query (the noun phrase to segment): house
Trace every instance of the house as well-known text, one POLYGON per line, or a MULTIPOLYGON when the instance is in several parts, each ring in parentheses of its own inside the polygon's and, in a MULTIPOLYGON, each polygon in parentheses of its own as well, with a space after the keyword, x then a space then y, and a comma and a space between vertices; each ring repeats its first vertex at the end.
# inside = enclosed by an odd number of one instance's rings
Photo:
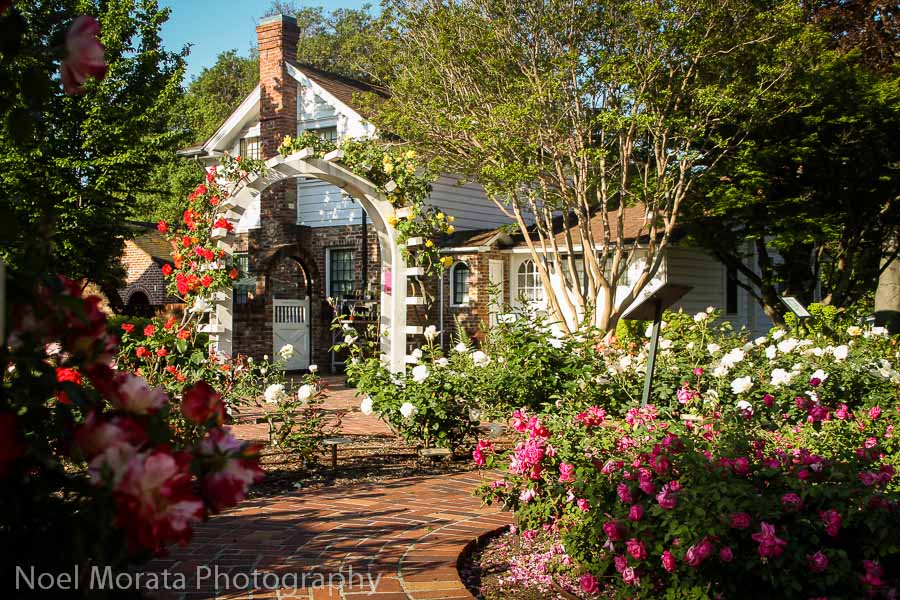
POLYGON ((172 264, 171 248, 166 240, 156 229, 154 225, 138 223, 132 223, 129 227, 135 231, 135 237, 125 241, 125 247, 122 261, 126 271, 124 286, 118 290, 119 297, 124 305, 124 312, 129 315, 142 316, 151 316, 171 304, 177 303, 178 299, 169 295, 166 289, 166 281, 161 268, 166 264, 172 264))
MULTIPOLYGON (((384 292, 379 242, 371 230, 372 221, 358 202, 335 186, 318 179, 304 178, 277 182, 254 198, 238 219, 232 254, 243 275, 235 286, 230 320, 232 352, 260 356, 273 353, 284 343, 292 343, 298 351, 287 367, 301 370, 311 364, 328 365, 331 360, 333 310, 326 299, 333 298, 356 307, 360 322, 377 313, 379 292, 384 292)), ((331 139, 377 136, 377 129, 367 120, 362 95, 387 96, 387 90, 307 66, 295 60, 299 32, 295 19, 281 15, 263 19, 257 28, 260 66, 260 83, 207 141, 179 153, 211 166, 226 152, 265 160, 275 157, 283 137, 309 130, 331 139)), ((430 306, 410 306, 407 322, 440 325, 443 344, 449 344, 457 321, 471 334, 496 319, 496 304, 517 303, 522 297, 539 306, 544 299, 535 265, 521 239, 504 233, 510 220, 488 200, 482 188, 475 183, 461 183, 451 175, 443 175, 435 182, 428 202, 455 217, 456 232, 442 243, 442 251, 454 261, 439 281, 428 282, 434 301, 430 306)), ((750 299, 718 261, 694 248, 671 247, 653 285, 676 280, 694 288, 680 303, 687 310, 701 310, 710 305, 726 308, 736 323, 756 328, 750 299)), ((628 218, 625 226, 635 227, 636 219, 628 218)), ((640 267, 638 255, 629 269, 640 267)))

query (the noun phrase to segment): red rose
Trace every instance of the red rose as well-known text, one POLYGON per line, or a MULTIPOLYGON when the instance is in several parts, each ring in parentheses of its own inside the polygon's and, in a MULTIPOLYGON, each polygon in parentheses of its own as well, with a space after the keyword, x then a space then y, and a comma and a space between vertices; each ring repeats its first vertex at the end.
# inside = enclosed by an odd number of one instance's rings
POLYGON ((146 337, 150 337, 154 335, 156 328, 153 324, 148 324, 144 329, 143 333, 146 337))
POLYGON ((167 351, 165 348, 161 348, 156 351, 157 356, 161 357, 165 357, 167 355, 167 351))
POLYGON ((167 224, 164 220, 160 220, 157 224, 157 228, 159 232, 164 233, 168 232, 168 228, 167 224))
POLYGON ((235 280, 238 278, 238 271, 236 268, 232 268, 229 273, 229 275, 228 275, 230 279, 235 280))
POLYGON ((175 317, 169 317, 169 318, 163 326, 165 330, 170 330, 175 325, 176 321, 175 317))
POLYGON ((225 413, 225 408, 220 395, 213 390, 206 382, 201 381, 184 391, 181 410, 187 419, 196 423, 204 423, 214 418, 216 423, 220 424, 224 421, 225 413))
POLYGON ((98 38, 100 31, 100 25, 94 17, 84 15, 75 19, 66 35, 66 42, 67 56, 62 65, 61 76, 65 93, 71 95, 84 93, 83 85, 90 77, 101 81, 109 68, 105 62, 104 49, 98 38))
POLYGON ((162 266, 162 273, 164 276, 168 276, 172 274, 173 270, 172 266, 167 263, 162 266))
POLYGON ((191 238, 187 236, 182 237, 182 246, 186 248, 191 246, 192 242, 191 243, 191 238))
POLYGON ((215 207, 216 206, 218 205, 220 201, 218 197, 219 196, 213 196, 210 200, 210 204, 215 207))
POLYGON ((178 332, 176 336, 178 339, 185 340, 189 338, 190 337, 190 333, 189 331, 185 329, 178 332))
POLYGON ((180 272, 176 277, 176 286, 178 291, 181 296, 187 295, 189 291, 189 286, 186 277, 180 272))
POLYGON ((81 375, 77 370, 70 368, 57 368, 56 370, 57 382, 61 383, 64 382, 70 382, 81 386, 83 380, 81 375))
POLYGON ((142 358, 149 357, 151 353, 150 352, 147 348, 143 346, 140 346, 136 348, 136 355, 138 358, 142 358))
POLYGON ((211 277, 212 276, 206 275, 200 281, 203 286, 208 288, 213 282, 213 278, 211 277))
POLYGON ((134 325, 130 323, 124 323, 121 325, 121 329, 127 333, 131 333, 134 329, 134 325))

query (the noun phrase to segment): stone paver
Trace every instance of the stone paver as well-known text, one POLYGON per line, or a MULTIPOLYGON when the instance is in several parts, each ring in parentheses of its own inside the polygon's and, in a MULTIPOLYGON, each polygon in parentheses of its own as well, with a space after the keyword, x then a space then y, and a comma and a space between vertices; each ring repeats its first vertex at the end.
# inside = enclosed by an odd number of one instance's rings
POLYGON ((510 523, 510 516, 496 508, 484 507, 470 493, 482 480, 478 472, 433 477, 416 477, 300 491, 280 496, 250 500, 196 528, 192 544, 176 550, 166 559, 154 561, 148 569, 185 573, 186 591, 159 595, 166 598, 266 598, 410 600, 472 598, 458 576, 456 561, 467 544, 479 535, 510 523))

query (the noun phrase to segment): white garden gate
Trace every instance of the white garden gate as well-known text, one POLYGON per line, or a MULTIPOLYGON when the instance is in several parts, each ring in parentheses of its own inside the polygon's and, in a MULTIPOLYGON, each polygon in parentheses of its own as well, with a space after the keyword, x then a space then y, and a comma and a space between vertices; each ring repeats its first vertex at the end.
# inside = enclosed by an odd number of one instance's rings
POLYGON ((286 370, 297 370, 309 368, 310 358, 309 354, 310 342, 309 297, 302 299, 273 299, 273 355, 277 358, 279 350, 289 343, 294 349, 294 354, 285 364, 286 370))

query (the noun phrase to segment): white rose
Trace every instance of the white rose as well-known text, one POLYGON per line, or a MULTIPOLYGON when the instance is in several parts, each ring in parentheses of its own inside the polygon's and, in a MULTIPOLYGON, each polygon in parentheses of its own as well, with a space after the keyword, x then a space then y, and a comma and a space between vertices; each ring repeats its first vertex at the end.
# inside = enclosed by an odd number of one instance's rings
POLYGON ((763 336, 760 336, 755 339, 753 343, 755 344, 753 345, 759 346, 765 344, 767 341, 767 337, 763 336))
POLYGON ((294 347, 290 344, 285 344, 279 351, 279 355, 286 361, 291 359, 295 353, 294 347))
POLYGON ((719 365, 714 368, 713 372, 713 376, 717 378, 721 378, 728 374, 728 368, 722 365, 719 365))
POLYGON ((202 297, 198 296, 195 301, 189 312, 194 313, 202 313, 207 311, 210 307, 207 301, 202 297))
POLYGON ((686 345, 686 349, 689 350, 693 350, 694 346, 695 348, 695 343, 692 341, 686 345))
POLYGON ((746 392, 753 387, 752 379, 749 375, 744 377, 736 378, 731 383, 731 387, 734 394, 738 395, 746 392))
POLYGON ((711 343, 707 345, 707 352, 711 354, 715 354, 719 352, 721 348, 718 344, 712 343, 711 343))
POLYGON ((693 320, 698 323, 703 321, 707 319, 709 315, 705 312, 699 312, 694 315, 693 320))
POLYGON ((823 382, 828 379, 828 374, 826 373, 821 369, 817 369, 811 376, 811 379, 818 379, 822 382, 823 382))
POLYGON ((772 338, 777 341, 786 335, 786 331, 782 329, 779 328, 774 331, 771 335, 772 338))
POLYGON ((550 326, 550 335, 554 338, 560 339, 566 336, 561 327, 555 323, 550 326))
POLYGON ((449 360, 445 357, 440 357, 435 361, 435 365, 439 366, 440 367, 445 367, 449 365, 449 360))
POLYGON ((410 418, 418 412, 416 408, 412 403, 406 402, 401 405, 400 410, 401 415, 406 419, 410 418))
POLYGON ((848 357, 849 353, 849 347, 846 345, 841 345, 834 348, 832 352, 835 359, 839 361, 843 361, 848 357))
POLYGON ((344 344, 348 345, 352 345, 357 339, 357 336, 351 335, 346 335, 344 338, 344 344))
POLYGON ((777 351, 777 347, 774 345, 770 345, 766 347, 765 352, 766 357, 770 360, 772 360, 776 357, 777 351))
POLYGON ((548 342, 553 348, 557 349, 561 349, 563 345, 563 340, 553 337, 549 338, 548 337, 548 342))
POLYGON ((430 342, 434 341, 438 337, 439 332, 434 325, 430 325, 426 327, 423 333, 424 337, 430 342))
POLYGON ((664 338, 659 341, 659 346, 662 350, 666 350, 671 348, 673 344, 672 340, 666 339, 664 338))
POLYGON ((468 348, 465 344, 460 342, 454 348, 455 351, 459 353, 464 353, 468 352, 468 348))
POLYGON ((482 351, 478 350, 472 353, 472 358, 475 366, 485 366, 490 363, 490 358, 482 351))
POLYGON ((417 348, 413 350, 412 355, 416 360, 417 361, 421 360, 423 356, 423 352, 421 349, 417 348))
POLYGON ((265 401, 270 404, 277 404, 284 396, 284 385, 280 384, 273 384, 268 386, 264 392, 265 401))
POLYGON ((799 342, 796 338, 789 338, 781 341, 777 344, 777 348, 781 353, 787 354, 791 352, 798 346, 799 342))
POLYGON ((745 400, 740 400, 736 405, 737 408, 742 411, 749 411, 752 415, 753 409, 752 404, 745 400))
POLYGON ((746 354, 740 348, 735 348, 727 353, 722 357, 721 361, 723 365, 730 369, 743 360, 746 354))
POLYGON ((869 333, 874 336, 887 336, 888 332, 886 328, 881 326, 875 326, 871 328, 869 333))
POLYGON ((418 365, 412 369, 412 377, 414 382, 420 383, 424 382, 427 378, 429 374, 428 369, 426 365, 418 365))
POLYGON ((715 307, 711 306, 709 306, 706 308, 706 312, 708 313, 712 313, 716 310, 715 307))
POLYGON ((313 385, 305 384, 299 387, 298 394, 298 399, 301 401, 305 401, 312 397, 314 394, 315 389, 313 385))
POLYGON ((318 368, 316 364, 312 364, 308 366, 308 369, 310 373, 316 373, 318 369, 318 368))
POLYGON ((778 387, 789 384, 794 376, 794 374, 785 370, 786 369, 777 368, 772 371, 771 376, 771 385, 778 387))
POLYGON ((363 414, 368 416, 373 413, 373 401, 370 396, 366 396, 362 401, 360 405, 360 410, 363 414))
POLYGON ((857 337, 862 335, 863 331, 861 327, 855 325, 847 327, 847 334, 852 337, 857 337))

